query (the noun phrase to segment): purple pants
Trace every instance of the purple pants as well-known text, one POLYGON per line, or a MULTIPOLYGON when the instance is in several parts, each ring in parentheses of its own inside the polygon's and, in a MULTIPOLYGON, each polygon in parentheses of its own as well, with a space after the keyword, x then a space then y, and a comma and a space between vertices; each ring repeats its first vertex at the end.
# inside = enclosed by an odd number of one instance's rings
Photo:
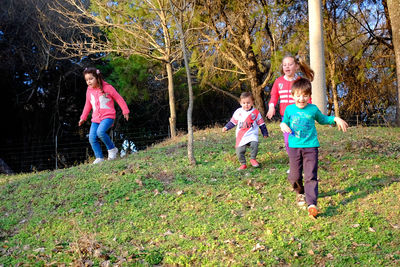
POLYGON ((288 143, 289 133, 283 133, 285 146, 287 152, 289 155, 289 147, 288 143))
POLYGON ((307 205, 317 205, 318 191, 318 181, 317 177, 318 161, 318 147, 308 148, 289 148, 289 160, 290 172, 288 176, 288 180, 293 187, 294 191, 299 194, 305 194, 307 205), (304 172, 304 186, 303 183, 303 170, 304 172))
MULTIPOLYGON (((290 134, 288 133, 283 133, 285 146, 287 152, 289 155, 289 150, 288 139, 290 134)), ((281 118, 283 122, 283 115, 281 118)))

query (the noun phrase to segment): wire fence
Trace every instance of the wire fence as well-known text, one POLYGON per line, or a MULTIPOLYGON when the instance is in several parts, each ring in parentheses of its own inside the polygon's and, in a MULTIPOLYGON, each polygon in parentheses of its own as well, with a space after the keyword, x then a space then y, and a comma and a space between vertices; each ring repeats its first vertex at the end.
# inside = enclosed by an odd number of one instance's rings
MULTIPOLYGON (((69 167, 82 163, 90 161, 93 157, 93 153, 88 138, 88 131, 82 135, 76 133, 69 136, 56 136, 53 138, 31 140, 27 143, 20 142, 20 143, 4 144, 0 145, 1 157, 8 166, 14 172, 27 172, 57 169, 69 167)), ((153 144, 169 137, 168 128, 163 129, 149 130, 144 132, 143 129, 126 132, 122 133, 117 131, 111 130, 110 135, 112 139, 122 156, 144 149, 153 144)), ((106 149, 102 143, 103 154, 107 155, 106 149)))
MULTIPOLYGON (((14 173, 47 170, 51 170, 70 167, 81 163, 88 162, 93 159, 93 153, 88 140, 88 131, 80 135, 76 133, 68 136, 59 136, 42 140, 30 140, 29 144, 21 142, 20 143, 4 144, 0 144, 0 157, 10 168, 14 173)), ((130 129, 124 132, 112 130, 110 134, 116 146, 119 150, 122 156, 136 152, 136 151, 145 149, 153 144, 169 138, 169 131, 168 127, 154 129, 130 129)), ((358 117, 354 117, 354 119, 347 120, 350 126, 364 126, 390 127, 390 123, 377 115, 377 119, 364 122, 358 117)), ((224 125, 230 119, 211 122, 197 122, 195 127, 199 129, 207 127, 211 125, 224 125)), ((186 125, 178 125, 177 127, 179 132, 186 132, 186 125)), ((103 144, 102 144, 104 155, 108 155, 103 144)), ((274 117, 275 121, 279 121, 279 117, 274 117)), ((267 121, 267 125, 272 121, 267 121)), ((5 172, 3 167, 3 173, 5 172)))

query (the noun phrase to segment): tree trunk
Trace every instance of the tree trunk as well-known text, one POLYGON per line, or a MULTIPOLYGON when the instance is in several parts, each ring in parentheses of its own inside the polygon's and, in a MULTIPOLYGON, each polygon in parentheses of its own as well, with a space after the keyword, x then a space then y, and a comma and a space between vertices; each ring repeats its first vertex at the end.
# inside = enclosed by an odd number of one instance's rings
POLYGON ((171 63, 167 62, 169 63, 166 63, 166 68, 168 80, 168 88, 169 98, 170 116, 169 121, 171 138, 177 137, 176 136, 176 109, 175 104, 174 89, 173 76, 173 72, 171 63))
POLYGON ((252 92, 255 102, 255 106, 261 114, 263 118, 265 117, 266 113, 265 107, 264 100, 262 97, 262 93, 263 87, 262 89, 256 78, 252 78, 250 81, 252 92))
MULTIPOLYGON (((247 75, 246 75, 249 79, 253 96, 255 101, 255 106, 261 114, 264 118, 266 114, 265 108, 264 101, 262 97, 262 93, 263 88, 261 88, 261 82, 259 78, 258 80, 257 74, 260 73, 255 55, 254 54, 252 45, 253 45, 249 32, 245 31, 243 35, 244 47, 243 51, 246 51, 246 56, 247 75)), ((240 23, 242 26, 246 24, 245 18, 241 18, 240 23)), ((241 27, 244 28, 244 26, 241 27)))
POLYGON ((338 101, 337 86, 335 78, 336 68, 336 63, 334 59, 334 55, 331 55, 329 64, 328 65, 330 80, 330 84, 332 92, 332 97, 334 108, 334 112, 336 117, 340 117, 340 111, 338 101))
POLYGON ((331 82, 332 90, 333 99, 335 115, 336 117, 340 117, 340 110, 338 102, 338 99, 337 86, 336 82, 333 78, 331 82))
POLYGON ((392 28, 392 43, 393 43, 396 62, 397 86, 397 92, 396 115, 396 125, 400 127, 400 0, 387 0, 387 4, 389 13, 390 21, 392 28))
POLYGON ((322 113, 326 114, 326 90, 325 71, 324 48, 323 30, 322 13, 322 4, 320 0, 308 0, 309 16, 310 59, 311 67, 315 72, 314 79, 312 83, 312 91, 313 103, 316 104, 322 113))
MULTIPOLYGON (((193 109, 193 94, 191 74, 185 41, 185 36, 182 27, 182 20, 178 20, 177 15, 173 10, 174 5, 171 0, 170 0, 171 6, 171 10, 178 28, 181 46, 186 71, 188 86, 189 103, 187 113, 188 135, 188 143, 187 148, 188 158, 191 165, 195 165, 196 161, 194 156, 193 147, 194 142, 193 133, 192 117, 193 109)), ((177 8, 181 13, 185 10, 177 8)), ((186 7, 185 1, 184 3, 183 7, 186 7)), ((182 13, 178 14, 182 16, 182 13)))

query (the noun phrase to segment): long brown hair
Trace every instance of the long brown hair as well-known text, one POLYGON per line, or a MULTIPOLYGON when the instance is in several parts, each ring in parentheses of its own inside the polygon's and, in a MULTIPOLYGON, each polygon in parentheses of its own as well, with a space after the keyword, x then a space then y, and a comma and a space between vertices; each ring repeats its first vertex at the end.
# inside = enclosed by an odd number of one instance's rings
MULTIPOLYGON (((294 60, 295 64, 299 65, 301 72, 311 81, 313 81, 314 76, 314 72, 306 62, 301 58, 297 56, 287 55, 282 60, 282 61, 286 58, 291 58, 294 60)), ((281 66, 281 71, 282 75, 284 75, 283 66, 281 66)))
POLYGON ((89 67, 84 69, 83 73, 84 77, 86 74, 92 74, 95 78, 103 95, 105 94, 104 90, 103 89, 103 77, 100 71, 96 68, 92 67, 89 67))

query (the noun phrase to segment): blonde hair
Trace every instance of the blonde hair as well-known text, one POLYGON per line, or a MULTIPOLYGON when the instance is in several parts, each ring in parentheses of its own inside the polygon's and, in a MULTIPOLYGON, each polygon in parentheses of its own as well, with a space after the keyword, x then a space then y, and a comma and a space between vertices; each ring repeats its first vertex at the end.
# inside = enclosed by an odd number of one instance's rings
MULTIPOLYGON (((306 62, 301 58, 297 56, 287 55, 282 60, 282 61, 287 58, 291 58, 294 60, 295 64, 299 65, 301 72, 311 81, 313 81, 314 76, 314 72, 306 62)), ((284 74, 283 67, 281 64, 281 72, 283 76, 284 74)))

